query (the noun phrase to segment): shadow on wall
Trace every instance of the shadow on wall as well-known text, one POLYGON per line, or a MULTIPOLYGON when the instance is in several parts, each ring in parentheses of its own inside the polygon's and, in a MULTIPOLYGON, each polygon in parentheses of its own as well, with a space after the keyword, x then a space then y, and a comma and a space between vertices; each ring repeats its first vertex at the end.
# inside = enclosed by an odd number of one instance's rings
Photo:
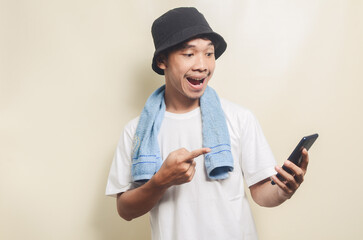
POLYGON ((92 226, 93 225, 96 233, 93 239, 106 240, 116 240, 125 239, 129 240, 150 239, 151 234, 149 224, 148 215, 146 215, 128 222, 120 217, 119 216, 116 209, 116 198, 110 197, 104 195, 105 189, 105 184, 107 180, 109 166, 111 163, 112 157, 109 153, 109 158, 103 162, 107 163, 104 168, 103 174, 103 178, 106 181, 101 181, 97 189, 99 194, 97 197, 96 205, 94 209, 92 226))
POLYGON ((133 70, 133 76, 134 81, 132 82, 133 86, 133 92, 130 94, 132 98, 129 103, 132 108, 135 109, 141 113, 142 109, 143 109, 144 105, 148 98, 154 91, 165 83, 164 76, 159 75, 152 70, 151 66, 151 62, 148 58, 147 61, 144 61, 141 67, 133 70))
POLYGON ((109 155, 105 161, 105 166, 103 169, 103 178, 106 181, 101 181, 96 191, 100 194, 97 197, 96 206, 94 207, 93 220, 92 224, 94 227, 96 233, 93 239, 104 240, 118 240, 122 239, 133 240, 141 240, 139 239, 148 240, 151 236, 149 222, 148 218, 148 214, 141 217, 133 220, 129 222, 119 217, 116 207, 116 199, 112 197, 106 196, 104 195, 105 189, 105 184, 107 180, 108 175, 109 167, 111 163, 113 154, 109 154, 109 155))
POLYGON ((109 169, 110 168, 113 156, 113 152, 108 154, 103 161, 104 165, 102 171, 101 178, 105 181, 99 181, 96 191, 97 194, 95 198, 97 198, 93 213, 91 225, 93 228, 95 233, 92 239, 105 240, 118 240, 122 239, 133 240, 137 240, 141 239, 146 240, 150 239, 151 236, 149 222, 148 218, 148 214, 137 219, 135 219, 130 222, 125 221, 118 215, 116 207, 116 198, 110 197, 105 195, 105 190, 109 169))
MULTIPOLYGON (((115 198, 109 197, 104 195, 108 175, 114 152, 112 151, 106 156, 105 156, 101 179, 103 179, 97 187, 96 205, 94 209, 92 224, 95 228, 97 239, 101 240, 108 239, 106 240, 118 239, 137 240, 141 239, 146 240, 151 239, 150 227, 148 214, 146 215, 128 222, 119 217, 117 211, 115 198)), ((163 76, 160 76, 153 72, 148 61, 148 63, 142 63, 140 67, 130 70, 132 78, 127 81, 129 91, 130 99, 124 103, 128 105, 124 108, 135 110, 136 113, 140 114, 145 103, 150 94, 163 84, 164 84, 163 76)), ((125 91, 121 89, 120 92, 125 91)))

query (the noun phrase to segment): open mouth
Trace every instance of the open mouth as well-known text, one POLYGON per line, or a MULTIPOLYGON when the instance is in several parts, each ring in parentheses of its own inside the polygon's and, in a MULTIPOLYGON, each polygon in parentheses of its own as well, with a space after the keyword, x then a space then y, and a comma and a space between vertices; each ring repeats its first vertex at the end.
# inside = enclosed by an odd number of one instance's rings
POLYGON ((206 78, 197 78, 187 77, 187 80, 193 85, 197 86, 203 84, 203 83, 205 79, 206 78))

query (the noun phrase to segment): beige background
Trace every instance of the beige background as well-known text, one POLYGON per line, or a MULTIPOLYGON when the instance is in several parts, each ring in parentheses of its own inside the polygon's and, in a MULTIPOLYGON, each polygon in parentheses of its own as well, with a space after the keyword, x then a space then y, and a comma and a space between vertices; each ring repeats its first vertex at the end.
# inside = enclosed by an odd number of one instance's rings
POLYGON ((124 125, 132 118, 139 114, 148 95, 163 82, 161 77, 153 73, 150 67, 153 47, 150 31, 152 21, 168 9, 179 6, 196 6, 204 13, 213 28, 223 36, 229 44, 227 51, 217 62, 217 68, 211 85, 218 91, 220 96, 250 108, 258 118, 280 165, 302 136, 318 132, 320 137, 310 152, 311 160, 305 182, 293 198, 282 206, 271 209, 262 208, 252 204, 260 239, 330 239, 363 239, 362 221, 363 217, 363 191, 361 181, 363 165, 362 153, 363 117, 362 109, 363 71, 363 1, 343 0, 259 0, 226 1, 214 0, 189 1, 151 0, 120 1, 70 0, 47 1, 43 0, 24 1, 0 0, 0 239, 74 240, 133 239, 150 239, 148 216, 129 222, 120 219, 116 213, 115 200, 104 196, 105 185, 114 150, 124 125))

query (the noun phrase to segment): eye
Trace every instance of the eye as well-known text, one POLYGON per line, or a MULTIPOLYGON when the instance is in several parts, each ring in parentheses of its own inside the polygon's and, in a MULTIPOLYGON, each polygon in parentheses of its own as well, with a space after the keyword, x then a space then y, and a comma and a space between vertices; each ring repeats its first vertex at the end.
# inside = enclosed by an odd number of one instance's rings
POLYGON ((206 56, 210 57, 214 55, 214 52, 208 52, 210 53, 206 53, 206 56))
POLYGON ((186 53, 188 54, 183 54, 183 56, 188 57, 192 57, 194 55, 191 53, 186 53))

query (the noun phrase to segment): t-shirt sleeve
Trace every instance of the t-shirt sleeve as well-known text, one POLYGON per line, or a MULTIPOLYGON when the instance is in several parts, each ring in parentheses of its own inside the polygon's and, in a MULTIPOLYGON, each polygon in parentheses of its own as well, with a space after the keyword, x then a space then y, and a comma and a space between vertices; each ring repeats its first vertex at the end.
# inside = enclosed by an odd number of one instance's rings
POLYGON ((125 127, 123 132, 119 140, 114 156, 110 169, 105 193, 106 195, 116 197, 117 194, 124 192, 130 189, 134 188, 132 181, 131 170, 132 163, 131 158, 133 137, 135 133, 137 125, 138 117, 128 123, 125 127))
POLYGON ((241 160, 240 164, 244 175, 245 181, 248 187, 253 185, 275 174, 274 166, 276 166, 276 162, 272 152, 268 143, 263 133, 258 121, 255 117, 251 112, 247 110, 244 117, 244 121, 242 121, 241 144, 241 160))

